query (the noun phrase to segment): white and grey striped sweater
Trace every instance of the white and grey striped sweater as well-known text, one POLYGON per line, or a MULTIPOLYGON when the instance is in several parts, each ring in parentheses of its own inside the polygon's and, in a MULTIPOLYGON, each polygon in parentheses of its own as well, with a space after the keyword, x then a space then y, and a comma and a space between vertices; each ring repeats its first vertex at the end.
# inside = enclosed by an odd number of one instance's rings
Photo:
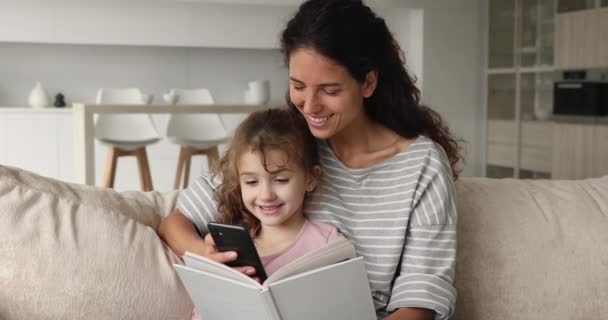
MULTIPOLYGON (((417 307, 436 310, 436 319, 447 319, 453 312, 457 293, 453 286, 456 254, 456 224, 457 218, 450 165, 442 148, 427 137, 420 136, 417 140, 401 152, 387 160, 366 169, 351 169, 341 163, 326 142, 320 142, 322 180, 318 188, 307 200, 305 211, 310 219, 334 224, 343 234, 355 244, 358 254, 364 257, 378 317, 382 319, 397 307, 417 307)), ((195 181, 190 188, 181 193, 177 206, 197 227, 202 233, 206 233, 206 223, 215 219, 217 212, 213 197, 213 189, 219 181, 213 177, 203 176, 195 181)))

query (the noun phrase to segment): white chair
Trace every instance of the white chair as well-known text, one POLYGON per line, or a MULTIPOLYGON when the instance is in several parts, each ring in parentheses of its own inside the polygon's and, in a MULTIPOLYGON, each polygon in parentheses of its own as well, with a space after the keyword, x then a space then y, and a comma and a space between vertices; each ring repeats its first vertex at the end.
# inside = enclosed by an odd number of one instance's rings
MULTIPOLYGON (((113 188, 115 180, 117 161, 120 156, 135 156, 137 159, 140 177, 140 181, 143 191, 152 191, 153 187, 150 169, 146 150, 146 146, 158 142, 160 138, 150 115, 142 114, 100 114, 97 119, 94 131, 95 138, 110 147, 107 157, 102 184, 107 188, 113 188)), ((102 88, 97 92, 96 104, 122 104, 137 105, 144 104, 145 97, 138 88, 115 89, 102 88)))
MULTIPOLYGON (((174 114, 170 117, 167 129, 167 136, 171 142, 180 145, 180 149, 178 162, 174 185, 175 190, 179 188, 182 175, 183 177, 183 189, 188 186, 189 181, 191 158, 195 155, 203 155, 207 156, 209 166, 218 161, 219 157, 218 145, 224 142, 229 138, 219 114, 194 114, 174 114)), ((214 100, 209 90, 204 88, 199 89, 172 89, 171 93, 177 96, 177 100, 176 104, 180 105, 197 104, 213 104, 214 100)))

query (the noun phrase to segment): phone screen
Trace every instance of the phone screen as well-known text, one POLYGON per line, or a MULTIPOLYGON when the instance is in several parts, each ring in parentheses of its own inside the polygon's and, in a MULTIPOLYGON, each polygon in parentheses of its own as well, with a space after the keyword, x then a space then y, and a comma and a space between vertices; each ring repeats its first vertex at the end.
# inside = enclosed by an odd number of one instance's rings
POLYGON ((256 276, 260 278, 261 282, 265 281, 267 277, 261 261, 249 232, 241 226, 235 225, 230 225, 212 222, 208 223, 208 229, 213 239, 218 250, 222 252, 229 251, 233 251, 237 252, 237 260, 226 264, 229 266, 253 266, 256 270, 256 276))

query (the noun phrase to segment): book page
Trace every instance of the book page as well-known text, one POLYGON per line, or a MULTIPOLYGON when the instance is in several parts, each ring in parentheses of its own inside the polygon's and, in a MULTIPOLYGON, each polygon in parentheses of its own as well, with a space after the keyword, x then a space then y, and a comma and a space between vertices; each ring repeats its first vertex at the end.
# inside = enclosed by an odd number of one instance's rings
POLYGON ((303 273, 269 284, 271 294, 282 320, 298 320, 321 319, 344 320, 358 319, 365 320, 376 320, 376 314, 366 271, 362 257, 352 259, 337 263, 311 271, 303 273))
POLYGON ((251 285, 229 279, 204 271, 195 269, 187 266, 175 265, 176 270, 184 286, 188 292, 193 302, 199 310, 202 319, 227 320, 241 319, 262 320, 267 320, 280 319, 276 316, 277 312, 273 300, 266 297, 269 294, 267 290, 251 285))
POLYGON ((209 273, 236 281, 246 284, 253 285, 260 288, 262 286, 250 277, 242 273, 237 271, 230 267, 226 265, 212 260, 196 254, 190 252, 186 252, 183 257, 184 263, 187 266, 194 269, 205 271, 209 273))
POLYGON ((334 264, 338 262, 354 258, 356 257, 356 252, 353 244, 347 238, 340 238, 332 242, 297 259, 289 263, 272 274, 265 282, 265 284, 269 284, 281 279, 304 272, 313 270, 322 267, 334 264))

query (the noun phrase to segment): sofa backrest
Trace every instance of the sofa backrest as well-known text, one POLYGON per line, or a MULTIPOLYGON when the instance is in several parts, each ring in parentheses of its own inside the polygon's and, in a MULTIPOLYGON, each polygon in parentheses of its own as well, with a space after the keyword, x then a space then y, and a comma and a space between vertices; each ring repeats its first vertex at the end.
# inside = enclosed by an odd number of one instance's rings
MULTIPOLYGON (((157 237, 155 231, 161 219, 174 208, 177 193, 116 192, 111 190, 59 182, 17 169, 0 166, 0 319, 188 319, 193 306, 175 273, 172 264, 180 261, 157 237)), ((472 320, 502 319, 603 319, 608 312, 608 188, 608 177, 578 181, 562 181, 498 180, 478 178, 463 178, 456 183, 458 212, 457 303, 457 319, 472 320)))
POLYGON ((456 313, 459 319, 471 320, 502 319, 604 319, 608 313, 608 177, 578 181, 543 181, 504 179, 465 178, 457 182, 458 230, 456 285, 458 292, 456 313))
POLYGON ((155 231, 162 217, 170 212, 175 205, 176 193, 138 192, 119 193, 111 190, 59 182, 21 170, 0 166, 0 319, 189 319, 193 306, 172 266, 180 260, 158 238, 155 231))

